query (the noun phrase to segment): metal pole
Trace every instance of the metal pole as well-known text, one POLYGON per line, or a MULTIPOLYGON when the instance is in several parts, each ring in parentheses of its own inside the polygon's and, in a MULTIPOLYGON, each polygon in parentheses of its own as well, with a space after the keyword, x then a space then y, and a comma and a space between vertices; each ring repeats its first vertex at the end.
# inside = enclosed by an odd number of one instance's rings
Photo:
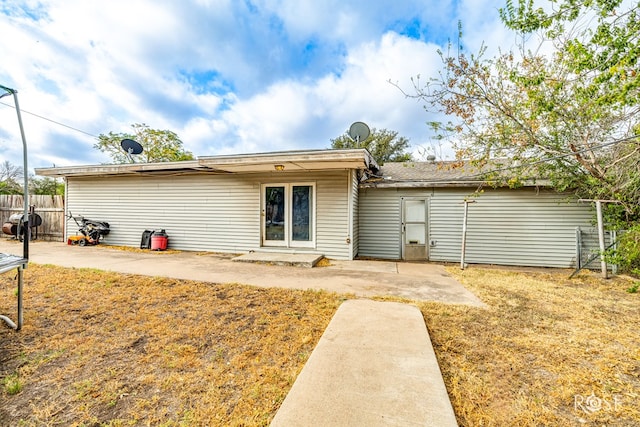
POLYGON ((29 256, 30 225, 29 222, 29 205, 28 182, 28 169, 27 150, 27 146, 21 114, 17 95, 17 91, 13 90, 13 94, 18 120, 23 147, 23 164, 24 186, 24 209, 25 227, 23 247, 23 257, 28 260, 29 256))
MULTIPOLYGON (((611 230, 610 234, 611 238, 611 245, 610 245, 617 254, 618 245, 617 244, 618 240, 617 235, 617 231, 615 230, 611 230)), ((614 276, 618 274, 618 265, 616 264, 612 264, 612 273, 614 276)))
POLYGON ((18 305, 17 309, 18 313, 16 314, 18 315, 17 324, 15 330, 17 331, 21 330, 23 323, 23 300, 22 296, 23 290, 23 268, 22 266, 18 268, 18 305))
POLYGON ((463 220, 462 237, 461 254, 460 269, 464 271, 465 265, 466 240, 467 224, 468 206, 469 202, 468 200, 464 200, 464 213, 463 220))
POLYGON ((578 270, 582 268, 582 246, 581 229, 580 227, 576 227, 576 267, 578 270))
POLYGON ((604 228, 602 210, 602 200, 596 200, 596 209, 598 228, 599 247, 600 251, 601 267, 601 274, 604 279, 608 279, 607 262, 606 264, 605 254, 604 228))
MULTIPOLYGON (((28 181, 28 160, 26 139, 16 90, 0 85, 0 88, 13 95, 20 131, 23 148, 23 189, 24 193, 23 200, 24 204, 23 219, 24 226, 23 255, 25 262, 22 266, 18 268, 18 300, 17 304, 18 316, 16 330, 20 330, 22 326, 23 322, 23 269, 27 267, 29 255, 30 227, 29 222, 29 204, 28 181)), ((16 233, 19 234, 19 229, 16 233)))
POLYGON ((0 85, 0 89, 2 89, 9 94, 13 95, 23 147, 23 158, 24 204, 23 221, 25 230, 24 234, 23 251, 24 252, 23 257, 28 260, 29 256, 29 243, 30 237, 29 228, 29 205, 28 182, 28 166, 27 145, 19 104, 17 93, 17 90, 0 85))

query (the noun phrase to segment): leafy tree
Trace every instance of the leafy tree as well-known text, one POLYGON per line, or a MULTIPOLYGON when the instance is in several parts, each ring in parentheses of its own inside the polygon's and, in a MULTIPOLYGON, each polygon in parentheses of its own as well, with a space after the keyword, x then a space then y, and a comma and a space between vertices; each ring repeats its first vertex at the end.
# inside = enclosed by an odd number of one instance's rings
POLYGON ((0 163, 0 194, 23 194, 23 186, 22 182, 23 176, 23 172, 22 167, 16 166, 10 162, 5 160, 4 162, 0 163))
POLYGON ((357 142, 350 137, 347 132, 340 136, 331 140, 331 148, 336 149, 359 148, 365 148, 370 152, 378 164, 382 165, 386 162, 403 162, 411 160, 411 154, 406 152, 409 147, 409 140, 404 137, 398 137, 398 132, 385 129, 378 130, 372 127, 369 137, 363 141, 357 142))
POLYGON ((130 163, 134 161, 129 155, 122 150, 120 144, 123 139, 133 139, 142 145, 144 150, 141 154, 134 157, 142 162, 164 162, 190 160, 194 159, 193 153, 183 149, 183 143, 174 132, 167 130, 158 130, 149 128, 147 124, 132 124, 133 133, 131 134, 109 132, 108 134, 99 134, 98 141, 93 147, 111 156, 114 163, 130 163))
POLYGON ((64 195, 64 190, 65 188, 64 183, 59 182, 57 179, 49 177, 44 177, 40 178, 31 176, 29 180, 30 194, 37 195, 64 195))
POLYGON ((637 72, 640 55, 640 21, 639 17, 640 5, 637 1, 611 0, 566 0, 552 4, 553 8, 548 11, 536 6, 533 0, 518 0, 516 5, 513 0, 507 0, 506 7, 500 10, 500 16, 507 27, 523 34, 538 32, 544 37, 555 42, 556 51, 556 59, 577 76, 588 75, 589 79, 582 82, 589 84, 582 90, 597 97, 596 101, 601 104, 606 104, 616 107, 637 105, 639 101, 640 76, 637 72))
POLYGON ((460 159, 470 159, 481 164, 491 159, 502 158, 523 166, 508 172, 520 179, 546 177, 559 190, 574 190, 579 197, 618 200, 622 208, 615 209, 620 220, 627 222, 640 219, 640 85, 637 71, 640 46, 637 3, 622 11, 620 0, 565 0, 548 13, 535 6, 533 0, 519 0, 517 7, 509 0, 500 14, 506 26, 522 33, 522 39, 531 44, 531 32, 536 32, 542 43, 537 50, 526 49, 524 41, 516 51, 502 52, 492 58, 486 58, 486 50, 468 54, 450 45, 447 53, 440 52, 444 67, 439 76, 423 84, 418 77, 413 82, 417 97, 422 98, 428 111, 445 115, 445 120, 429 123, 441 139, 451 141, 460 159), (594 18, 596 25, 581 24, 592 22, 594 18))

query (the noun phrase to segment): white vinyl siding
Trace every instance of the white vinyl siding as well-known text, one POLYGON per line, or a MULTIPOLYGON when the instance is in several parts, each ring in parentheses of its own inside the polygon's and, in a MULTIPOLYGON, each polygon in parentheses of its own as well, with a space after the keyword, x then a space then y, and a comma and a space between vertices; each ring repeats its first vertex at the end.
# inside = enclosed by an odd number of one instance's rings
POLYGON ((348 195, 349 187, 349 175, 348 170, 324 175, 322 181, 318 180, 317 193, 317 245, 316 252, 324 254, 327 258, 340 259, 350 259, 350 244, 346 241, 350 237, 349 224, 349 199, 348 195))
MULTIPOLYGON (((575 265, 576 246, 575 229, 579 226, 587 226, 594 217, 590 206, 567 201, 567 196, 547 191, 538 192, 534 189, 511 190, 503 189, 500 190, 487 190, 469 205, 467 231, 466 262, 477 263, 526 266, 560 267, 567 268, 575 265)), ((460 260, 461 232, 464 208, 461 202, 468 193, 463 191, 440 194, 437 190, 431 205, 431 239, 437 241, 431 252, 431 260, 456 261, 460 260)))
MULTIPOLYGON (((69 179, 67 208, 72 214, 109 222, 111 227, 111 232, 105 241, 110 245, 139 246, 142 232, 146 229, 166 229, 171 247, 186 250, 214 250, 224 252, 237 252, 246 247, 259 245, 259 230, 252 226, 259 221, 260 190, 254 190, 253 183, 225 176, 208 176, 190 175, 171 177, 122 177, 79 179, 69 179)), ((75 223, 71 219, 67 223, 68 233, 75 234, 75 223)))
MULTIPOLYGON (((67 211, 87 218, 109 222, 111 226, 111 232, 104 242, 108 244, 138 247, 144 230, 165 229, 169 237, 169 248, 184 250, 238 253, 260 249, 261 203, 261 184, 272 182, 315 182, 317 194, 316 248, 296 250, 318 252, 337 259, 349 259, 349 248, 345 241, 348 234, 348 170, 331 172, 298 173, 282 174, 211 175, 199 174, 176 176, 159 176, 87 178, 69 178, 67 186, 67 211)), ((76 234, 77 227, 72 220, 67 220, 67 236, 76 234)))
POLYGON ((401 259, 401 252, 400 216, 401 214, 400 195, 396 189, 377 189, 367 188, 360 190, 359 201, 359 256, 387 259, 401 259))
MULTIPOLYGON (((575 265, 576 244, 575 233, 576 227, 588 227, 594 217, 589 205, 567 202, 567 196, 531 188, 517 190, 509 189, 487 190, 469 204, 467 229, 466 262, 477 263, 526 266, 570 267, 575 265)), ((360 255, 394 259, 399 257, 400 197, 429 197, 428 211, 429 233, 428 241, 435 244, 429 248, 429 259, 433 261, 459 262, 464 208, 463 199, 473 193, 472 189, 456 189, 437 188, 433 189, 361 189, 361 199, 367 197, 367 215, 361 215, 361 235, 365 233, 375 238, 367 239, 367 246, 361 236, 360 255)))

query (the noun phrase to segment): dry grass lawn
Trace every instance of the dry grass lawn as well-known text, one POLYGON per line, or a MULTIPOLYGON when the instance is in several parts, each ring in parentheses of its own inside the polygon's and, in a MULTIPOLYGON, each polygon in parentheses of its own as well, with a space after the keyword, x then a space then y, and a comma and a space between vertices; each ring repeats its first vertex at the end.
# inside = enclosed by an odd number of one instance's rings
POLYGON ((640 426, 640 294, 626 292, 634 281, 622 278, 603 280, 593 273, 584 273, 571 280, 567 279, 569 272, 527 273, 473 267, 463 272, 453 267, 448 270, 488 305, 486 309, 428 303, 420 303, 460 426, 640 426))
MULTIPOLYGON (((30 265, 26 273, 25 326, 19 334, 0 326, 0 425, 36 426, 143 425, 178 426, 221 425, 265 425, 269 423, 339 304, 348 296, 322 292, 256 288, 235 284, 219 285, 109 273, 93 270, 30 265)), ((487 309, 411 301, 422 309, 460 426, 640 426, 640 294, 625 292, 633 283, 622 278, 604 281, 589 273, 568 281, 566 272, 520 272, 473 267, 463 272, 451 267, 450 272, 488 304, 487 309)), ((14 283, 10 274, 0 275, 0 313, 15 312, 14 283)))
MULTIPOLYGON (((19 334, 3 327, 0 331, 0 397, 0 426, 101 425, 117 426, 140 425, 166 426, 193 425, 265 425, 270 421, 343 298, 326 292, 261 289, 235 284, 219 285, 110 273, 87 269, 67 269, 50 266, 30 265, 26 272, 25 325, 19 334)), ((15 313, 14 283, 6 273, 0 286, 0 313, 15 313)))

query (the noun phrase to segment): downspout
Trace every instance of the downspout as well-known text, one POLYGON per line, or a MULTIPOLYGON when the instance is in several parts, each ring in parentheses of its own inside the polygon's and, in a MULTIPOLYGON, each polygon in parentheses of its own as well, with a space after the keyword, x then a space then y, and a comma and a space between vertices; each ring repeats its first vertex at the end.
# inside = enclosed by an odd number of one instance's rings
POLYGON ((349 246, 348 247, 348 256, 349 260, 353 260, 354 256, 353 251, 353 215, 354 211, 353 206, 353 197, 352 190, 354 169, 348 169, 347 191, 348 199, 348 232, 346 242, 349 246))

